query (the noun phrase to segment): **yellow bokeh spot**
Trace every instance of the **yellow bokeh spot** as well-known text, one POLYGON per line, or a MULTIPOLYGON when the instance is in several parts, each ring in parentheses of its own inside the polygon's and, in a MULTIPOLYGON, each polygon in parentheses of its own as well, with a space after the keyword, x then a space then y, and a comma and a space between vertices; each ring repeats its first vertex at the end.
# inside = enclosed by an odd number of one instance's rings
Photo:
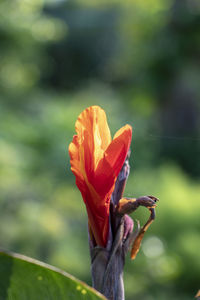
POLYGON ((87 292, 84 288, 81 292, 83 295, 87 293, 87 292))

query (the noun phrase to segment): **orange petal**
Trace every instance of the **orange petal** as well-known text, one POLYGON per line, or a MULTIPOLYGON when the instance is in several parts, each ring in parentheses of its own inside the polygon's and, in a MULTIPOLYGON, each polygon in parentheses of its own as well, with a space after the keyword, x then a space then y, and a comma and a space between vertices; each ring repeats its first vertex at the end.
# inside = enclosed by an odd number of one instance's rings
POLYGON ((98 192, 102 195, 107 191, 108 192, 110 188, 114 185, 116 179, 123 165, 128 153, 130 147, 132 135, 132 128, 130 125, 126 125, 119 130, 116 134, 113 140, 106 150, 103 159, 100 161, 96 171, 93 183, 98 192))
POLYGON ((132 136, 132 127, 129 125, 125 125, 125 126, 118 130, 115 135, 113 140, 107 149, 105 155, 106 155, 106 159, 114 170, 115 170, 115 175, 119 173, 122 167, 128 153, 128 151, 130 147, 132 136))
MULTIPOLYGON (((110 131, 108 126, 105 112, 98 106, 91 106, 83 111, 79 116, 76 122, 75 126, 77 133, 77 137, 71 142, 75 145, 70 145, 69 149, 71 160, 71 161, 79 159, 80 163, 79 167, 81 172, 86 174, 89 180, 94 177, 94 173, 99 160, 103 157, 104 151, 107 147, 111 141, 110 131)), ((78 165, 75 161, 74 164, 78 165)))
POLYGON ((106 115, 103 109, 102 109, 98 106, 91 106, 83 111, 79 116, 77 121, 76 122, 75 126, 77 133, 81 140, 84 139, 85 131, 87 131, 88 137, 88 146, 91 154, 93 155, 94 159, 94 166, 96 167, 100 157, 102 157, 103 153, 102 150, 105 150, 110 143, 111 141, 111 137, 109 127, 108 127, 106 115))

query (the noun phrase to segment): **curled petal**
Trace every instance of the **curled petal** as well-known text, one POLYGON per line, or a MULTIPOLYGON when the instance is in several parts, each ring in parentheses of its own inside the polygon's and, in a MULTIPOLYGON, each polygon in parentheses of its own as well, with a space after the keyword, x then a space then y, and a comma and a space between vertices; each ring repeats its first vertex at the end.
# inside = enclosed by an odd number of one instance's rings
MULTIPOLYGON (((112 187, 114 188, 114 183, 123 165, 130 147, 132 135, 132 130, 131 126, 127 125, 119 129, 120 134, 116 135, 113 140, 105 151, 103 159, 100 161, 96 171, 95 177, 94 184, 97 190, 103 195, 112 187)), ((112 192, 114 190, 111 190, 111 194, 112 192)))
POLYGON ((110 164, 111 168, 113 168, 114 172, 118 175, 122 167, 127 155, 128 151, 130 147, 132 135, 132 129, 130 125, 126 125, 120 129, 115 135, 113 140, 106 150, 105 153, 105 157, 106 161, 110 164))

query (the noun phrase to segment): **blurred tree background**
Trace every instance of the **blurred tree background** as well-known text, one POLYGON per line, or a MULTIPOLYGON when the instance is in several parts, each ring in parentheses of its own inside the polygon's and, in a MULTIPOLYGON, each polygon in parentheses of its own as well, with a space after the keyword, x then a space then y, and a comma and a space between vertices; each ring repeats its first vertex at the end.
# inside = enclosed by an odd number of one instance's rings
MULTIPOLYGON (((109 124, 113 133, 121 126, 127 123, 131 124, 134 130, 132 143, 131 172, 125 192, 126 197, 152 194, 160 198, 156 220, 146 235, 137 259, 131 263, 127 257, 125 272, 126 299, 162 300, 169 299, 192 299, 199 288, 200 268, 200 224, 199 220, 200 204, 200 99, 200 0, 112 0, 108 1, 102 0, 8 0, 0 2, 0 191, 0 247, 25 254, 62 268, 90 284, 90 267, 87 237, 87 219, 84 205, 69 166, 68 146, 74 133, 74 123, 79 113, 89 105, 99 105, 106 111, 109 124)), ((143 208, 131 217, 140 218, 144 223, 148 215, 143 208)))

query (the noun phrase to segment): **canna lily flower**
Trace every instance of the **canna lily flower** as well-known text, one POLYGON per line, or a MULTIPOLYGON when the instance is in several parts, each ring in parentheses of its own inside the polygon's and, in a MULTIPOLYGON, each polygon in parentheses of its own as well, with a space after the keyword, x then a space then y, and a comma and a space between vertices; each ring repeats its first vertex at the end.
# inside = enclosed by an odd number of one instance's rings
POLYGON ((69 146, 69 150, 71 169, 76 178, 76 184, 82 195, 87 210, 89 226, 89 230, 97 245, 104 247, 106 247, 109 234, 109 215, 111 195, 114 189, 116 180, 127 156, 128 151, 130 147, 132 134, 132 129, 130 125, 126 125, 117 131, 117 132, 112 140, 105 113, 99 106, 91 106, 84 110, 79 116, 75 124, 76 134, 69 146))

